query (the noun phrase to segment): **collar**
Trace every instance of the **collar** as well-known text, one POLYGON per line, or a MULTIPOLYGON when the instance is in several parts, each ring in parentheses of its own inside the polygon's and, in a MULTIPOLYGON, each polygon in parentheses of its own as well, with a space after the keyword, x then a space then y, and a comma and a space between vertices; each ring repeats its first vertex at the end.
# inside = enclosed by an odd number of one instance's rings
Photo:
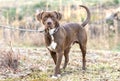
POLYGON ((49 34, 52 35, 56 33, 58 31, 59 27, 55 28, 49 29, 49 34))

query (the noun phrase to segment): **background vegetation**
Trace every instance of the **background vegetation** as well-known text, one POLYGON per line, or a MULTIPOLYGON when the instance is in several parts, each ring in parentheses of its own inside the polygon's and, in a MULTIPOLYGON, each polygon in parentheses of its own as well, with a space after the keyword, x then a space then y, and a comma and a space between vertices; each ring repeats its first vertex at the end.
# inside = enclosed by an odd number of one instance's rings
MULTIPOLYGON (((4 1, 0 1, 0 2, 4 4, 1 5, 1 25, 6 25, 18 27, 21 26, 24 28, 28 28, 37 29, 42 25, 38 26, 38 22, 35 19, 35 14, 38 9, 39 11, 46 10, 53 10, 60 11, 63 15, 63 17, 61 21, 63 23, 72 21, 77 22, 82 22, 84 20, 85 16, 85 11, 79 9, 79 8, 75 6, 81 4, 87 5, 91 8, 90 9, 92 15, 91 16, 91 21, 87 28, 88 30, 88 33, 91 37, 90 33, 91 31, 89 29, 93 27, 93 26, 90 26, 94 23, 100 23, 98 24, 99 25, 93 24, 97 26, 95 27, 102 30, 100 31, 95 30, 97 33, 102 34, 102 32, 107 33, 102 36, 102 37, 106 38, 105 36, 108 32, 106 27, 106 30, 105 30, 101 27, 106 26, 105 20, 105 16, 107 12, 112 10, 111 14, 119 5, 120 1, 120 0, 85 0, 78 1, 76 0, 54 0, 56 1, 50 0, 38 0, 32 1, 34 0, 26 1, 22 0, 20 1, 12 0, 8 1, 6 0, 4 1), (37 24, 37 28, 35 28, 36 26, 37 24), (10 5, 5 5, 8 4, 10 5), (103 10, 102 12, 100 11, 103 10), (34 21, 36 22, 33 22, 34 21)), ((38 41, 33 41, 34 40, 29 39, 30 34, 29 36, 28 34, 27 40, 29 40, 28 43, 24 43, 27 41, 22 41, 21 44, 31 45, 35 46, 36 45, 38 46, 44 43, 39 42, 41 39, 38 39, 38 41), (37 43, 38 42, 38 45, 37 43)), ((12 40, 16 43, 13 44, 16 44, 19 40, 19 31, 17 31, 17 35, 15 31, 14 33, 15 33, 14 37, 13 34, 9 38, 9 40, 4 37, 6 35, 8 34, 3 35, 1 38, 9 41, 12 40), (16 39, 18 41, 15 41, 16 39), (14 38, 15 40, 13 40, 14 38)), ((103 41, 100 41, 98 47, 94 47, 100 49, 104 47, 102 47, 101 42, 103 41)), ((107 41, 108 44, 105 44, 106 46, 108 45, 108 47, 106 48, 105 46, 104 48, 108 49, 111 47, 107 41)), ((112 49, 117 48, 119 47, 118 44, 114 47, 113 45, 112 49)), ((99 38, 100 35, 99 36, 95 36, 101 40, 102 40, 104 38, 99 38)), ((112 38, 110 37, 106 37, 108 38, 103 40, 105 40, 109 41, 109 38, 112 38)), ((112 40, 115 36, 113 32, 112 40)), ((90 48, 92 43, 90 41, 90 45, 88 44, 90 48)), ((1 35, 3 34, 1 30, 1 35)), ((25 33, 24 35, 26 36, 25 33)), ((27 31, 26 33, 28 33, 27 31)), ((36 34, 38 34, 37 32, 36 34)), ((91 46, 93 47, 95 46, 91 46)), ((33 36, 34 38, 34 35, 33 36)))

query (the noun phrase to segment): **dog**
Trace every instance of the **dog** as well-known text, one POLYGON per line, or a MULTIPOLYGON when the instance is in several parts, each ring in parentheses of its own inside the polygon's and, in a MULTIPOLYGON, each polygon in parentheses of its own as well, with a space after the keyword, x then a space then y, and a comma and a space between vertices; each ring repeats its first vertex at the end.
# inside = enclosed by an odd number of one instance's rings
POLYGON ((86 53, 87 36, 84 26, 85 27, 87 25, 90 20, 90 13, 89 9, 86 6, 82 5, 78 5, 81 7, 85 9, 87 13, 87 17, 86 18, 83 22, 82 24, 76 23, 68 23, 61 25, 60 25, 59 21, 61 20, 62 16, 62 14, 58 12, 54 11, 47 11, 39 12, 36 16, 36 17, 38 21, 43 23, 45 31, 44 36, 45 34, 45 42, 48 49, 53 59, 56 66, 55 65, 54 75, 51 77, 59 77, 60 75, 60 69, 61 61, 64 54, 65 60, 64 64, 63 69, 65 69, 68 63, 69 59, 69 52, 71 47, 74 43, 78 43, 82 52, 82 61, 83 61, 82 65, 82 69, 84 70, 86 69, 85 65, 86 67, 86 57, 85 59, 86 53))

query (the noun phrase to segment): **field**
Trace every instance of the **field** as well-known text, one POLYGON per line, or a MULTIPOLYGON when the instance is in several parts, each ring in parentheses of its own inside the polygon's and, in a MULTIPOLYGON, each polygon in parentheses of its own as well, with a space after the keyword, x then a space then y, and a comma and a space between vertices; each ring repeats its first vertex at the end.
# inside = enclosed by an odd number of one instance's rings
MULTIPOLYGON (((82 63, 81 59, 81 53, 78 46, 76 45, 71 49, 70 54, 70 60, 68 64, 68 66, 65 71, 61 69, 62 72, 61 77, 56 80, 51 78, 52 73, 53 75, 53 70, 55 66, 51 57, 49 53, 45 47, 33 48, 13 48, 14 53, 17 53, 16 49, 17 51, 18 49, 20 53, 19 56, 19 66, 16 72, 14 74, 12 70, 5 68, 0 67, 0 81, 120 81, 120 63, 119 65, 120 59, 120 52, 107 51, 101 50, 88 50, 87 53, 86 57, 87 61, 87 69, 86 71, 82 71, 81 67, 82 63)), ((1 55, 4 50, 4 53, 6 49, 1 48, 1 55)), ((62 63, 61 67, 63 65, 63 61, 62 63)), ((9 49, 8 47, 7 49, 9 49)))

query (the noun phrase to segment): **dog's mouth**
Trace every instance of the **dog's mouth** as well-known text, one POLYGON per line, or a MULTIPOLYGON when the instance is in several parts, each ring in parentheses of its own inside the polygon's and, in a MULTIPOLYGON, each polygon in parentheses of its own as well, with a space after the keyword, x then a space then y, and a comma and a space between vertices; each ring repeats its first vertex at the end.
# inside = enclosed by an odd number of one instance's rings
POLYGON ((53 29, 54 27, 54 25, 46 25, 46 28, 49 29, 53 29))

